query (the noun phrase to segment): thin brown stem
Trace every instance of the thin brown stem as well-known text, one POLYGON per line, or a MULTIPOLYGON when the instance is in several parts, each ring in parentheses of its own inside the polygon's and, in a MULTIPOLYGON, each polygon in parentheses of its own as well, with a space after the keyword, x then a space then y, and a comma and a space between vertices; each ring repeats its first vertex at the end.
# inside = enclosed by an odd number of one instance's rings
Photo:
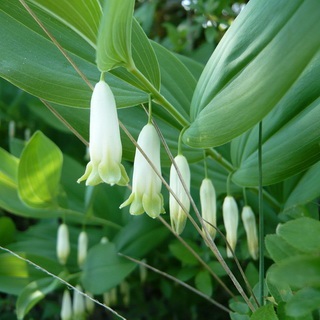
POLYGON ((172 276, 171 275, 151 266, 143 262, 128 256, 121 253, 118 253, 118 255, 138 264, 147 268, 161 275, 162 276, 167 278, 175 282, 193 292, 205 299, 220 309, 228 313, 232 311, 211 298, 210 297, 198 290, 184 282, 172 276))

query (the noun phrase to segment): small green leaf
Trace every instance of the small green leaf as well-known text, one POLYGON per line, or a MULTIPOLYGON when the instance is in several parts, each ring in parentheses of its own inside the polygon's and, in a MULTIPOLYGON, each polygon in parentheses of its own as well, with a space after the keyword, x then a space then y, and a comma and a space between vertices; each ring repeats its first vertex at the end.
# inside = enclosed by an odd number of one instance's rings
MULTIPOLYGON (((187 265, 196 265, 199 263, 197 259, 194 256, 180 241, 176 240, 177 241, 173 241, 169 246, 169 249, 172 254, 184 264, 187 265)), ((198 247, 192 242, 191 241, 187 241, 188 245, 191 246, 194 250, 198 251, 198 247)))
POLYGON ((320 180, 320 161, 306 171, 290 193, 286 200, 284 208, 288 209, 298 205, 302 205, 311 201, 320 195, 320 192, 318 184, 320 180))
POLYGON ((272 304, 268 304, 259 308, 258 310, 254 312, 250 318, 250 320, 279 320, 275 312, 274 308, 272 304))
POLYGON ((132 57, 131 43, 132 29, 132 24, 134 5, 135 0, 124 0, 120 1, 116 0, 107 0, 103 10, 103 16, 100 25, 97 44, 97 65, 100 71, 105 72, 120 66, 131 67, 133 62, 132 57))
POLYGON ((293 247, 281 237, 279 235, 271 234, 273 235, 268 235, 266 236, 265 241, 266 247, 271 258, 277 263, 285 259, 295 255, 301 254, 302 253, 293 247))
MULTIPOLYGON (((269 271, 268 271, 266 279, 267 288, 271 295, 275 300, 278 304, 283 301, 285 302, 289 300, 292 296, 293 295, 292 291, 288 285, 283 283, 273 283, 269 278, 269 271)), ((268 269, 272 272, 271 270, 277 266, 273 265, 268 269)))
POLYGON ((277 232, 280 236, 292 246, 302 252, 309 253, 320 253, 320 222, 317 220, 305 217, 305 218, 296 219, 288 222, 280 226, 277 232))
POLYGON ((19 295, 17 300, 16 307, 17 318, 20 320, 24 319, 24 318, 31 309, 49 293, 55 290, 60 285, 60 281, 56 279, 52 279, 52 277, 48 277, 29 283, 19 295))
POLYGON ((292 317, 300 317, 305 316, 309 314, 314 310, 320 308, 320 291, 319 289, 311 288, 304 288, 295 293, 295 295, 287 302, 286 309, 286 314, 292 317))
POLYGON ((7 217, 0 217, 0 244, 1 246, 5 246, 13 241, 15 237, 16 229, 15 225, 11 218, 7 217))
POLYGON ((205 294, 210 297, 212 294, 213 289, 212 285, 211 276, 208 271, 204 270, 199 272, 198 272, 195 278, 195 285, 197 289, 205 294))
POLYGON ((23 152, 20 160, 18 172, 18 188, 19 194, 22 200, 31 207, 42 208, 48 207, 56 204, 56 198, 58 194, 59 184, 63 159, 60 149, 50 140, 38 130, 30 139, 23 152))
POLYGON ((271 282, 275 284, 280 283, 286 284, 290 285, 293 289, 307 287, 311 286, 320 287, 320 258, 311 256, 302 255, 298 256, 295 256, 284 260, 270 270, 269 278, 271 282))
POLYGON ((87 258, 83 268, 82 278, 82 282, 86 290, 90 291, 93 294, 101 294, 120 284, 129 273, 135 268, 136 264, 124 258, 119 257, 115 248, 114 244, 110 243, 99 244, 91 248, 88 252, 87 258))

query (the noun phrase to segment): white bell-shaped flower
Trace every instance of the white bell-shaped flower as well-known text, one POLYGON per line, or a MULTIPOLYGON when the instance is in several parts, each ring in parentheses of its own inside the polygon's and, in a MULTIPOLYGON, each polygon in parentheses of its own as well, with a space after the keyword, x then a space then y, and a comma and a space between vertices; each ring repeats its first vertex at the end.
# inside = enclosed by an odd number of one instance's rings
POLYGON ((241 215, 245 230, 246 231, 248 248, 250 254, 253 259, 258 259, 258 239, 256 221, 255 216, 250 206, 244 206, 241 215))
POLYGON ((82 181, 86 180, 86 185, 94 186, 102 182, 112 185, 116 184, 121 185, 127 185, 129 179, 126 173, 125 169, 121 163, 122 153, 122 148, 115 98, 110 88, 106 82, 102 80, 100 80, 95 87, 92 95, 90 107, 90 130, 89 145, 90 161, 87 165, 84 175, 78 179, 78 183, 82 181))
POLYGON ((188 192, 190 191, 190 180, 191 176, 190 173, 190 169, 186 158, 182 155, 177 155, 174 159, 186 187, 187 191, 184 188, 174 164, 171 165, 170 172, 170 187, 181 203, 184 209, 180 205, 172 194, 170 193, 169 201, 171 225, 173 229, 177 234, 181 234, 185 227, 187 216, 186 211, 185 213, 184 208, 188 213, 190 209, 190 200, 188 196, 188 192))
POLYGON ((61 308, 60 317, 61 315, 61 320, 72 320, 73 314, 72 308, 72 304, 69 290, 65 289, 63 295, 61 308))
MULTIPOLYGON (((122 208, 130 204, 130 214, 134 215, 138 215, 146 212, 150 217, 154 218, 158 217, 160 213, 164 213, 163 202, 163 198, 161 191, 162 182, 160 178, 156 173, 144 156, 137 147, 135 154, 133 173, 132 192, 128 199, 119 207, 122 208)), ((151 123, 144 126, 139 135, 137 142, 140 147, 160 174, 161 174, 160 153, 160 140, 157 131, 151 123)))
POLYGON ((70 253, 70 252, 69 231, 67 225, 63 223, 59 226, 57 236, 57 243, 56 248, 57 256, 59 261, 62 265, 66 264, 66 262, 70 253))
POLYGON ((76 285, 76 288, 78 291, 75 290, 73 294, 73 314, 75 319, 82 319, 85 314, 86 310, 85 309, 85 299, 83 295, 79 292, 82 292, 82 289, 80 285, 76 285))
POLYGON ((88 236, 86 232, 87 231, 83 231, 79 234, 78 241, 78 251, 77 260, 79 267, 82 267, 87 255, 88 245, 88 236))
POLYGON ((216 194, 215 189, 210 179, 206 178, 205 179, 204 178, 200 187, 200 196, 201 210, 202 218, 205 220, 204 223, 208 232, 212 238, 213 239, 214 239, 216 234, 216 229, 213 227, 216 227, 216 194))
MULTIPOLYGON (((223 213, 223 219, 226 232, 226 238, 233 252, 234 252, 236 247, 237 241, 237 232, 239 216, 239 213, 236 201, 235 200, 232 196, 227 196, 224 200, 222 209, 223 213)), ((230 259, 231 258, 233 257, 232 253, 228 246, 227 247, 227 255, 230 259)))

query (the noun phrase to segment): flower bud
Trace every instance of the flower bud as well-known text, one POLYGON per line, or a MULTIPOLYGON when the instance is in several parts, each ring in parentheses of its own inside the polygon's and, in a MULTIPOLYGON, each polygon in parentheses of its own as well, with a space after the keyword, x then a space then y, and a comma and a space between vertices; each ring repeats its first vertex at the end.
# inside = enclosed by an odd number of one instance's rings
POLYGON ((89 145, 90 161, 87 165, 84 175, 78 179, 78 183, 86 179, 86 185, 94 186, 102 182, 112 185, 116 184, 121 185, 127 185, 129 180, 124 167, 121 163, 122 153, 122 147, 116 105, 114 96, 110 88, 106 82, 101 79, 96 85, 93 91, 90 107, 90 130, 89 145))
POLYGON ((84 317, 85 313, 85 304, 84 297, 80 292, 83 292, 82 291, 82 289, 80 285, 77 285, 76 288, 79 291, 75 291, 77 290, 74 290, 73 299, 73 310, 74 318, 77 319, 81 319, 84 317))
POLYGON ((120 293, 122 294, 123 302, 125 306, 128 306, 130 302, 130 287, 128 283, 129 282, 123 281, 120 285, 120 293))
MULTIPOLYGON (((95 305, 94 301, 93 301, 87 297, 85 299, 85 303, 86 309, 90 315, 94 310, 95 305)), ((90 292, 86 292, 86 295, 92 298, 93 298, 93 296, 90 292)))
MULTIPOLYGON (((235 200, 232 196, 228 196, 224 199, 222 211, 223 211, 223 216, 224 224, 226 232, 226 238, 233 252, 235 251, 237 240, 237 233, 239 214, 237 205, 235 200)), ((233 255, 228 246, 227 247, 227 256, 232 259, 233 255)))
POLYGON ((63 294, 61 309, 60 316, 61 316, 61 320, 72 320, 72 306, 70 294, 69 290, 66 289, 63 294))
POLYGON ((57 239, 57 245, 56 250, 58 259, 60 263, 60 264, 65 265, 67 260, 70 253, 70 249, 69 234, 67 225, 63 223, 59 226, 58 230, 57 239))
POLYGON ((87 255, 88 243, 88 237, 86 232, 84 231, 83 231, 79 234, 78 241, 78 254, 77 259, 79 267, 82 267, 87 255))
POLYGON ((205 220, 204 223, 208 232, 212 238, 213 240, 215 237, 216 233, 216 229, 214 228, 216 225, 216 195, 214 187, 210 179, 206 178, 202 180, 202 183, 200 189, 200 198, 202 218, 205 220))
POLYGON ((187 192, 191 191, 190 190, 190 171, 188 163, 186 158, 182 155, 177 155, 174 160, 180 173, 185 185, 186 185, 187 193, 185 190, 174 164, 171 165, 170 172, 170 187, 174 193, 181 203, 184 208, 182 208, 173 195, 170 193, 169 201, 170 213, 171 225, 173 229, 177 234, 181 234, 184 229, 186 223, 187 215, 184 211, 184 209, 189 212, 190 208, 190 200, 187 192))
MULTIPOLYGON (((163 198, 161 191, 162 182, 160 178, 156 173, 144 156, 137 148, 135 153, 133 175, 132 192, 128 199, 119 207, 122 208, 130 204, 130 214, 134 215, 138 215, 146 212, 150 217, 154 218, 158 217, 160 213, 164 213, 163 198)), ((160 140, 157 131, 151 123, 144 126, 139 135, 137 142, 140 147, 160 174, 161 174, 160 153, 160 140)))
POLYGON ((244 206, 242 212, 242 219, 246 233, 247 237, 248 249, 251 256, 254 260, 258 259, 258 242, 257 229, 255 216, 250 206, 244 206))
POLYGON ((103 295, 104 304, 108 306, 112 306, 117 304, 117 288, 115 287, 113 288, 107 292, 106 291, 103 295))

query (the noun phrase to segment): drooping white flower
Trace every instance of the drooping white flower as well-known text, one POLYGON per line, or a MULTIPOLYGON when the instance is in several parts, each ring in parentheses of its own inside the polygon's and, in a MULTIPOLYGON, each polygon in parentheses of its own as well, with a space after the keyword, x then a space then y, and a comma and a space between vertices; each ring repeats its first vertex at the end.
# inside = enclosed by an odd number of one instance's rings
POLYGON ((208 232, 212 238, 213 240, 216 234, 216 229, 214 228, 216 225, 216 195, 214 187, 210 179, 206 178, 205 179, 204 178, 200 187, 200 196, 201 210, 202 218, 205 220, 204 223, 208 232))
MULTIPOLYGON (((160 213, 164 213, 163 202, 163 197, 161 193, 161 188, 162 184, 161 180, 144 156, 137 147, 135 154, 133 173, 132 192, 128 199, 119 207, 122 208, 130 204, 130 214, 137 215, 141 214, 145 211, 150 217, 154 218, 158 217, 160 213)), ((144 126, 139 135, 137 142, 138 144, 159 173, 161 174, 160 153, 160 140, 156 130, 152 124, 150 123, 144 126)))
MULTIPOLYGON (((236 247, 237 241, 237 232, 239 216, 239 213, 236 201, 235 200, 232 196, 227 196, 224 200, 222 209, 223 213, 223 219, 226 232, 226 238, 233 252, 234 252, 236 247)), ((232 259, 233 255, 228 246, 227 247, 227 256, 232 259)))
MULTIPOLYGON (((187 215, 184 210, 184 209, 189 213, 190 207, 190 200, 187 193, 184 188, 174 164, 172 164, 170 170, 170 187, 181 203, 184 208, 183 209, 172 194, 170 193, 169 201, 171 225, 173 229, 177 234, 181 234, 184 229, 186 223, 187 215)), ((182 155, 177 155, 174 159, 185 185, 188 192, 190 191, 190 169, 186 158, 182 155)))
POLYGON ((62 320, 72 320, 73 313, 72 310, 72 304, 69 290, 65 289, 63 295, 61 309, 60 315, 62 320))
MULTIPOLYGON (((85 299, 85 303, 86 309, 90 315, 94 310, 95 304, 95 302, 90 299, 87 296, 85 299)), ((93 298, 93 296, 90 292, 86 291, 86 295, 92 298, 93 298)))
POLYGON ((88 245, 88 236, 86 232, 87 231, 83 231, 79 234, 78 241, 78 251, 77 260, 79 267, 82 267, 87 255, 88 245))
POLYGON ((248 248, 250 254, 253 259, 258 259, 258 239, 256 221, 255 216, 250 206, 244 206, 241 215, 245 230, 246 231, 248 248))
POLYGON ((69 230, 68 232, 68 226, 64 223, 59 226, 57 236, 57 243, 56 248, 57 256, 59 261, 62 265, 66 264, 66 262, 70 253, 69 230))
POLYGON ((73 310, 74 318, 77 319, 82 319, 85 313, 85 301, 84 296, 80 293, 78 291, 83 292, 82 291, 82 289, 80 285, 76 285, 76 289, 79 291, 74 290, 73 297, 73 310))
POLYGON ((100 80, 95 87, 92 95, 90 107, 90 132, 89 145, 90 161, 87 165, 84 175, 78 179, 78 183, 82 181, 86 180, 86 185, 94 186, 102 182, 112 185, 116 184, 121 185, 127 185, 129 179, 126 173, 125 169, 121 163, 122 153, 122 148, 115 98, 110 88, 106 82, 102 80, 100 80))

